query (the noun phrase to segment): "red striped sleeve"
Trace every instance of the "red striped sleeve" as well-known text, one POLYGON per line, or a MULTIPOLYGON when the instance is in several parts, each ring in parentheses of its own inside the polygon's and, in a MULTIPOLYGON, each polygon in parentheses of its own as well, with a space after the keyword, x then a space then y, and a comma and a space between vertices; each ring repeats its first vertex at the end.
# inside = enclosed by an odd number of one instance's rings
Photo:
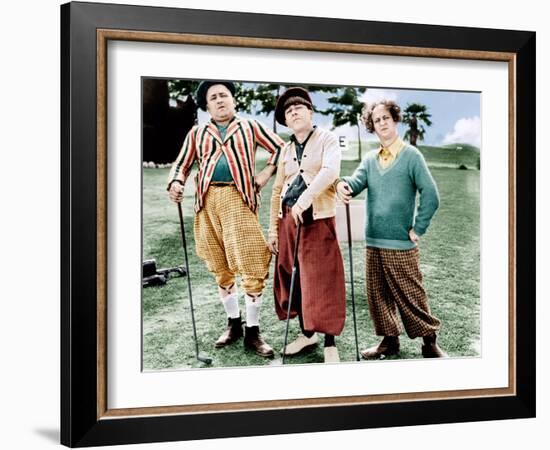
POLYGON ((254 167, 255 165, 255 157, 254 138, 253 133, 251 127, 246 127, 245 131, 246 137, 247 139, 250 144, 248 148, 248 150, 250 157, 251 162, 254 167))
POLYGON ((260 122, 253 120, 251 123, 255 138, 258 143, 267 151, 272 154, 268 161, 268 165, 269 164, 277 165, 278 159, 281 150, 284 145, 284 142, 278 135, 271 131, 266 129, 260 122))
POLYGON ((176 160, 172 166, 168 179, 168 189, 173 181, 179 181, 184 184, 188 176, 196 156, 196 136, 198 128, 196 125, 188 133, 176 160))

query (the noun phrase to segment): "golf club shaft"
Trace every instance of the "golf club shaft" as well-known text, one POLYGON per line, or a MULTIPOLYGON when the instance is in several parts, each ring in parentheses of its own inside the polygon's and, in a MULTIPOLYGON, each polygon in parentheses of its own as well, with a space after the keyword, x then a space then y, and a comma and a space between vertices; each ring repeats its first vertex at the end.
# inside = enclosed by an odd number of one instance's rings
POLYGON ((352 303, 352 307, 354 327, 355 338, 356 354, 356 360, 359 361, 360 359, 359 353, 358 338, 356 317, 355 304, 354 286, 353 263, 352 238, 351 233, 351 229, 350 208, 349 203, 346 203, 346 210, 347 232, 349 253, 350 269, 350 278, 352 303))
POLYGON ((194 340, 195 342, 195 346, 196 358, 200 360, 199 356, 198 343, 195 321, 194 314, 194 310, 192 296, 192 292, 190 276, 188 257, 183 216, 181 202, 177 202, 179 216, 183 248, 184 252, 185 260, 185 266, 187 275, 188 289, 188 293, 190 305, 192 322, 194 340))
POLYGON ((292 301, 293 294, 295 283, 297 268, 297 262, 299 241, 301 229, 301 222, 299 222, 297 226, 296 238, 295 243, 293 259, 293 263, 289 293, 285 334, 282 359, 282 363, 284 366, 285 360, 286 348, 288 340, 288 336, 290 316, 292 301))

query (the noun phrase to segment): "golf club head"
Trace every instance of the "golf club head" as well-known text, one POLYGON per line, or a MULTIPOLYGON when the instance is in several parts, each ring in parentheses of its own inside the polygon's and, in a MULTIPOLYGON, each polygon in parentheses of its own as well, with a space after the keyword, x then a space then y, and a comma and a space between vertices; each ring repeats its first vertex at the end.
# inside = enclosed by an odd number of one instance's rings
POLYGON ((202 355, 199 354, 197 357, 198 360, 206 364, 211 364, 212 362, 212 358, 208 356, 202 355))
POLYGON ((282 366, 283 364, 283 362, 281 358, 275 358, 271 360, 266 364, 269 366, 282 366))

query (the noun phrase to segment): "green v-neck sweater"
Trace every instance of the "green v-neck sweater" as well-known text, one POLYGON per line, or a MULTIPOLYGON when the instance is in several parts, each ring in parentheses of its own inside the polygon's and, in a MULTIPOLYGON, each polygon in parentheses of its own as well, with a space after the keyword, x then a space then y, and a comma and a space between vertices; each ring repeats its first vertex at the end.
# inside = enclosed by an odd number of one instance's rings
POLYGON ((366 227, 365 234, 367 246, 382 248, 404 250, 413 248, 417 245, 409 239, 408 232, 412 227, 418 236, 425 233, 439 205, 439 194, 434 180, 420 151, 411 145, 406 145, 400 152, 392 164, 384 169, 380 166, 378 158, 378 150, 370 151, 363 160, 352 176, 341 178, 349 184, 354 197, 367 188, 366 207, 366 227), (419 193, 418 208, 416 208, 416 198, 419 193))

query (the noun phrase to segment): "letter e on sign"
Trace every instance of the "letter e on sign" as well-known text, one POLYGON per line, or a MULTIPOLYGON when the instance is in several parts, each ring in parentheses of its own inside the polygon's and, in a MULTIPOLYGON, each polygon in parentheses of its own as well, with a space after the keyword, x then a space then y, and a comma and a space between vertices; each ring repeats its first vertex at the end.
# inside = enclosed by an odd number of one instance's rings
POLYGON ((347 136, 338 136, 338 140, 339 146, 342 151, 344 151, 348 150, 348 141, 347 136))

